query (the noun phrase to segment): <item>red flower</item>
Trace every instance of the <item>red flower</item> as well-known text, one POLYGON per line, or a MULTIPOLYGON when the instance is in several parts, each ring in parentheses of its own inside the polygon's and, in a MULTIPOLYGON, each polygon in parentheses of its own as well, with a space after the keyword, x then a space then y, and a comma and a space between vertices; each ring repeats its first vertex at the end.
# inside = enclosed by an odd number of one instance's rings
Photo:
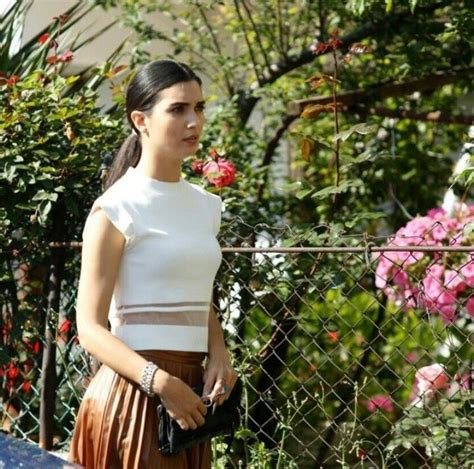
POLYGON ((31 388, 31 382, 29 380, 25 380, 22 385, 22 390, 26 393, 30 392, 31 388))
POLYGON ((70 332, 71 328, 71 321, 66 319, 59 325, 58 330, 59 333, 64 333, 66 334, 70 332))
POLYGON ((13 75, 7 80, 7 84, 9 87, 13 87, 21 78, 21 77, 17 75, 13 75))
POLYGON ((12 362, 10 362, 7 372, 7 378, 12 381, 16 380, 20 374, 20 369, 12 362))
POLYGON ((235 181, 236 175, 236 169, 233 163, 221 157, 217 157, 217 159, 213 161, 208 161, 203 167, 203 175, 207 177, 208 181, 212 184, 217 187, 222 187, 227 186, 231 184, 235 181))
POLYGON ((393 402, 389 396, 381 394, 377 394, 369 398, 366 405, 369 412, 374 412, 378 409, 388 412, 393 412, 394 410, 393 402))
POLYGON ((66 63, 66 62, 70 62, 73 58, 73 54, 71 51, 67 51, 63 53, 62 53, 59 58, 60 61, 66 63))
POLYGON ((48 40, 50 35, 48 34, 50 33, 44 33, 39 37, 38 41, 41 45, 45 44, 48 40))
POLYGON ((203 171, 204 161, 200 159, 196 159, 192 162, 191 167, 191 168, 196 174, 201 175, 202 175, 203 171))
POLYGON ((339 332, 337 331, 329 331, 327 334, 329 341, 333 342, 334 343, 338 342, 339 338, 338 339, 339 332))

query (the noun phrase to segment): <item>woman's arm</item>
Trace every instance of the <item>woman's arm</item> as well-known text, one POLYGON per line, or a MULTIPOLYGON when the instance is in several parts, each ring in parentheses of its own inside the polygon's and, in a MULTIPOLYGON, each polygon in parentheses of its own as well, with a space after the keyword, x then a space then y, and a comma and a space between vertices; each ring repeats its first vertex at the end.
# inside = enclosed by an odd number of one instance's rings
POLYGON ((204 380, 205 384, 203 390, 203 395, 205 396, 211 393, 212 399, 217 395, 222 394, 226 385, 229 391, 217 400, 219 406, 228 398, 230 391, 234 386, 238 376, 232 365, 230 357, 225 344, 223 332, 216 314, 212 306, 211 307, 209 313, 208 328, 209 326, 208 345, 208 350, 209 358, 207 367, 204 376, 204 380))
POLYGON ((223 332, 220 324, 216 314, 212 305, 209 312, 209 319, 208 324, 209 328, 208 345, 208 352, 210 356, 221 355, 225 355, 229 357, 225 344, 223 332))
MULTIPOLYGON (((110 221, 103 210, 98 210, 92 213, 84 230, 82 251, 81 268, 76 309, 78 333, 81 345, 100 361, 124 377, 139 383, 147 360, 133 350, 108 330, 107 325, 108 312, 125 245, 125 239, 122 234, 110 221)), ((171 417, 177 421, 183 429, 194 428, 203 424, 206 407, 186 383, 160 369, 154 375, 153 391, 160 396, 171 417)))

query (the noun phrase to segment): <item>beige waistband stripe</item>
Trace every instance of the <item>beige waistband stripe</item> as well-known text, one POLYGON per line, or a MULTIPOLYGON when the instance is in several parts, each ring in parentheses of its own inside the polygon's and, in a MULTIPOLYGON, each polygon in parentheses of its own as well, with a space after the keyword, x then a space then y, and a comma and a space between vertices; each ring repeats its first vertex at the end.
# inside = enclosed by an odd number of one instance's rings
POLYGON ((154 311, 144 312, 123 313, 109 319, 114 326, 129 325, 170 325, 207 327, 208 317, 207 312, 199 311, 190 311, 176 312, 158 312, 154 311))
POLYGON ((116 307, 117 310, 128 309, 138 307, 174 307, 197 306, 206 306, 210 305, 210 302, 202 301, 192 301, 188 302, 181 302, 159 303, 155 303, 133 304, 121 305, 116 307))

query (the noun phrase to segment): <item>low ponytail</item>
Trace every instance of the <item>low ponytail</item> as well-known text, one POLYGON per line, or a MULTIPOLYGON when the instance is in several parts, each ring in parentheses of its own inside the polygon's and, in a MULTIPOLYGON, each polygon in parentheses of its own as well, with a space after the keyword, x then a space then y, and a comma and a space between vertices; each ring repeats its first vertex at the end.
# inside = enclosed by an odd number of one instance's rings
POLYGON ((138 71, 129 83, 126 98, 126 110, 127 118, 133 130, 129 137, 125 140, 114 159, 103 180, 103 191, 107 190, 111 185, 124 175, 130 166, 135 167, 139 162, 142 152, 140 135, 131 118, 131 113, 136 110, 146 114, 150 112, 158 100, 160 91, 182 82, 195 81, 202 87, 202 81, 186 64, 167 59, 154 61, 147 64, 138 71))
POLYGON ((105 179, 103 183, 103 190, 105 191, 121 177, 122 177, 130 166, 135 167, 139 162, 141 155, 141 144, 139 136, 133 131, 122 144, 110 167, 105 174, 105 179))

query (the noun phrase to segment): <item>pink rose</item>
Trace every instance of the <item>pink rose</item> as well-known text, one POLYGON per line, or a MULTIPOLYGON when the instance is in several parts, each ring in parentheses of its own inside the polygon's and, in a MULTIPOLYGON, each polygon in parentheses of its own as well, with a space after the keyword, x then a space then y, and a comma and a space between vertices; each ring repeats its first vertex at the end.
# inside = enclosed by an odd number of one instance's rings
POLYGON ((415 381, 420 396, 425 396, 429 398, 433 397, 436 391, 446 388, 449 384, 449 378, 447 375, 443 366, 437 363, 435 364, 423 367, 418 370, 415 375, 415 381))
POLYGON ((431 218, 439 218, 445 215, 446 213, 444 209, 440 207, 435 208, 431 209, 427 212, 427 216, 431 218))
POLYGON ((372 396, 368 399, 367 404, 367 408, 370 412, 374 412, 378 409, 383 410, 387 412, 393 412, 394 410, 393 402, 389 396, 381 394, 372 396))
POLYGON ((457 271, 451 270, 446 270, 445 273, 445 277, 444 286, 448 288, 457 292, 460 292, 464 291, 466 286, 461 276, 457 271))
POLYGON ((210 183, 218 187, 222 187, 227 186, 231 184, 235 181, 236 175, 236 169, 234 165, 229 161, 223 158, 219 157, 214 161, 210 161, 206 163, 203 167, 202 171, 204 176, 206 176, 210 183))
POLYGON ((199 175, 202 175, 203 171, 204 161, 200 159, 196 159, 192 162, 191 167, 192 171, 199 175))
POLYGON ((472 260, 471 260, 461 266, 460 271, 460 272, 464 278, 466 283, 469 287, 474 287, 474 261, 472 260))
POLYGON ((465 306, 468 313, 473 317, 474 317, 474 297, 470 297, 467 301, 465 306))

